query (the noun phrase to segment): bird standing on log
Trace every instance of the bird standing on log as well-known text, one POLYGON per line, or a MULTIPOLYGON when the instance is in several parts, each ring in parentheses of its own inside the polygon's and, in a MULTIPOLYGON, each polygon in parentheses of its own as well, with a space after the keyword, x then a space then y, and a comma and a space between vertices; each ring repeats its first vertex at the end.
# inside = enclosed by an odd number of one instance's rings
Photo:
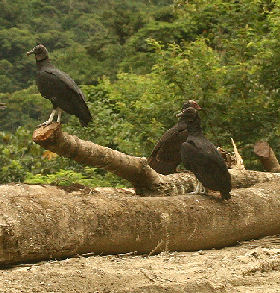
MULTIPOLYGON (((154 148, 148 160, 149 166, 159 173, 164 175, 171 174, 176 172, 176 168, 181 162, 181 156, 180 152, 182 143, 186 141, 188 133, 187 130, 187 124, 184 119, 180 119, 177 124, 164 133, 163 135, 154 148)), ((193 100, 189 100, 183 105, 182 110, 189 107, 192 107, 198 110, 201 109, 197 102, 193 100)))
POLYGON ((48 120, 38 126, 48 125, 51 124, 56 114, 57 114, 57 122, 60 123, 61 119, 62 110, 70 114, 78 117, 82 126, 87 126, 92 119, 90 112, 86 104, 84 95, 80 89, 72 79, 65 73, 61 71, 51 64, 46 47, 40 43, 27 53, 27 55, 35 54, 37 69, 37 76, 36 81, 39 91, 43 97, 49 99, 53 105, 53 109, 48 120))
POLYGON ((190 107, 183 110, 178 116, 187 121, 187 126, 188 136, 186 141, 181 145, 181 156, 184 167, 192 172, 200 182, 196 186, 194 193, 205 193, 205 189, 206 188, 220 192, 222 198, 227 200, 231 198, 230 192, 231 190, 231 178, 224 160, 214 145, 204 136, 200 123, 200 118, 196 109, 192 107, 190 107), (203 186, 204 190, 202 191, 203 186))

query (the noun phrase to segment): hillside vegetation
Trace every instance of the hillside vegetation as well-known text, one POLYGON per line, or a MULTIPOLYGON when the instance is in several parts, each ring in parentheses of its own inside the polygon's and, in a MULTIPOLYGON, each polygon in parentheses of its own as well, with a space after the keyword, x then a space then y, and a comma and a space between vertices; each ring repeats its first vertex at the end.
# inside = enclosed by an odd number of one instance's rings
POLYGON ((24 54, 38 43, 45 44, 55 65, 69 74, 81 87, 87 98, 94 121, 86 128, 82 128, 75 117, 63 114, 63 129, 84 139, 133 155, 148 156, 162 133, 176 122, 176 114, 186 99, 196 99, 204 110, 201 115, 206 135, 215 144, 231 150, 230 137, 234 138, 245 160, 247 168, 260 169, 251 147, 258 139, 267 139, 279 157, 279 107, 280 19, 280 2, 267 0, 215 1, 198 0, 194 1, 172 0, 159 1, 139 0, 83 0, 7 1, 1 0, 0 5, 0 102, 7 103, 7 108, 0 111, 0 183, 23 181, 34 183, 48 183, 62 185, 77 183, 93 186, 122 186, 128 184, 100 169, 84 167, 68 160, 42 150, 32 142, 32 130, 41 122, 46 120, 51 109, 51 103, 40 96, 34 83, 36 66, 34 59, 24 54))

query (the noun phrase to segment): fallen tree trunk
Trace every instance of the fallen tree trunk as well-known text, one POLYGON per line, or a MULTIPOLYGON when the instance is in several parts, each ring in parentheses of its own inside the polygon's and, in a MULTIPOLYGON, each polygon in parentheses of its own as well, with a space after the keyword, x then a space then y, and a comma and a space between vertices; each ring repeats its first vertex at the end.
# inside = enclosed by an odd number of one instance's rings
MULTIPOLYGON (((84 141, 75 136, 62 132, 60 124, 54 123, 46 127, 42 127, 35 130, 33 136, 33 141, 45 148, 62 156, 70 158, 82 164, 102 168, 130 181, 136 189, 136 193, 145 196, 153 196, 180 195, 185 194, 193 190, 195 179, 194 175, 187 173, 179 173, 165 176, 158 173, 151 168, 148 164, 146 158, 130 156, 115 150, 95 144, 89 141, 84 141)), ((247 187, 255 184, 259 182, 265 182, 280 178, 280 174, 268 173, 246 170, 229 170, 232 176, 232 187, 247 187)))
POLYGON ((17 184, 0 186, 0 266, 23 262, 32 262, 45 259, 69 257, 73 255, 92 252, 96 254, 111 254, 133 252, 149 254, 166 250, 175 251, 191 251, 203 249, 218 248, 234 244, 240 241, 280 233, 280 183, 265 183, 258 187, 234 190, 232 199, 226 202, 211 197, 197 195, 172 197, 141 197, 133 196, 125 191, 110 189, 109 193, 93 190, 89 193, 78 191, 70 193, 53 186, 33 186, 17 184))

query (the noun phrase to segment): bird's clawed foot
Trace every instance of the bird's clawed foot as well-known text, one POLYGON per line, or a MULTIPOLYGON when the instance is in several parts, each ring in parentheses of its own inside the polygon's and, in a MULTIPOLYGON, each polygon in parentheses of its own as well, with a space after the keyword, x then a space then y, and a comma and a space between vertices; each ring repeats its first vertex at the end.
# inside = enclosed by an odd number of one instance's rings
POLYGON ((52 111, 48 120, 37 126, 38 128, 41 127, 45 127, 53 123, 54 117, 57 113, 57 123, 61 124, 61 117, 62 111, 61 109, 57 107, 57 108, 52 111))
POLYGON ((52 124, 52 123, 56 123, 61 124, 61 122, 57 122, 51 121, 52 122, 46 121, 42 123, 36 126, 38 127, 35 128, 46 127, 52 124))
POLYGON ((200 194, 207 195, 208 193, 207 194, 207 190, 202 184, 202 183, 197 180, 197 185, 196 183, 195 189, 192 193, 191 191, 191 194, 200 194))
POLYGON ((53 121, 49 122, 51 121, 46 121, 42 123, 36 126, 38 127, 36 128, 45 127, 51 124, 52 122, 53 121))

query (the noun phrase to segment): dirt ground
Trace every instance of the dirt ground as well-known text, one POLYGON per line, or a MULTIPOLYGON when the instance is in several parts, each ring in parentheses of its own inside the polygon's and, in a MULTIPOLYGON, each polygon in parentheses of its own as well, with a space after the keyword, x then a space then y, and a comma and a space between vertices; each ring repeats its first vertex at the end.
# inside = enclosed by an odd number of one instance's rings
POLYGON ((237 246, 224 248, 219 250, 209 250, 194 252, 166 252, 153 256, 140 256, 131 254, 102 256, 92 256, 86 255, 68 259, 16 266, 8 269, 0 270, 0 293, 35 292, 71 292, 96 293, 127 292, 131 293, 158 292, 177 293, 181 292, 194 293, 200 292, 204 293, 215 292, 263 292, 270 293, 280 292, 280 236, 274 236, 252 241, 244 242, 237 246))

